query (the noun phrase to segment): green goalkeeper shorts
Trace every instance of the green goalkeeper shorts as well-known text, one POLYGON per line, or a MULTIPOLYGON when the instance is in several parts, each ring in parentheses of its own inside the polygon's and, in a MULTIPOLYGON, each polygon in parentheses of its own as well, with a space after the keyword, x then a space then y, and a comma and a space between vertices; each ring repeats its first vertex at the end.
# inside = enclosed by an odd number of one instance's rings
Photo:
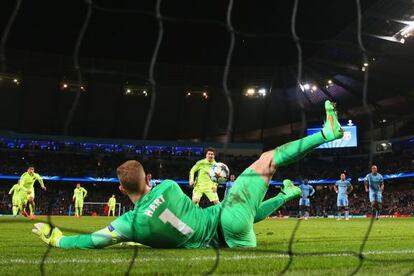
POLYGON ((251 168, 247 168, 236 180, 232 188, 222 204, 222 208, 220 222, 225 242, 226 242, 229 247, 256 247, 256 238, 253 227, 254 219, 257 211, 266 193, 268 187, 262 177, 251 168))

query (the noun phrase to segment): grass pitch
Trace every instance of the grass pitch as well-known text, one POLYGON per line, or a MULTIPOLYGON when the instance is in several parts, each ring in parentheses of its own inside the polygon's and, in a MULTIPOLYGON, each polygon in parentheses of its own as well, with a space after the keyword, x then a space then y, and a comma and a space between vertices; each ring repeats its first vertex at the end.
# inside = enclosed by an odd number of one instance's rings
MULTIPOLYGON (((99 250, 65 250, 47 247, 38 237, 31 233, 33 222, 24 218, 0 217, 0 275, 40 275, 43 271, 45 275, 124 275, 132 264, 131 274, 145 274, 149 275, 162 274, 176 274, 197 275, 206 273, 215 267, 213 274, 263 274, 274 275, 282 272, 291 261, 285 275, 351 275, 361 262, 357 254, 370 224, 370 219, 355 219, 348 221, 336 221, 332 219, 312 219, 298 223, 296 219, 276 220, 266 220, 255 225, 258 243, 258 247, 254 249, 221 249, 217 252, 213 249, 188 250, 184 249, 165 250, 137 247, 135 263, 130 264, 135 252, 135 247, 118 245, 99 250), (293 254, 291 259, 287 253, 292 232, 297 225, 298 227, 291 249, 293 254), (44 257, 44 265, 41 264, 44 257)), ((414 274, 414 218, 404 219, 383 219, 375 222, 364 249, 364 260, 357 275, 407 275, 414 274)), ((104 227, 110 222, 112 218, 100 217, 85 217, 78 219, 71 217, 51 217, 52 222, 63 230, 64 234, 73 234, 81 232, 91 232, 104 227)), ((37 221, 46 221, 47 217, 39 217, 37 221)))

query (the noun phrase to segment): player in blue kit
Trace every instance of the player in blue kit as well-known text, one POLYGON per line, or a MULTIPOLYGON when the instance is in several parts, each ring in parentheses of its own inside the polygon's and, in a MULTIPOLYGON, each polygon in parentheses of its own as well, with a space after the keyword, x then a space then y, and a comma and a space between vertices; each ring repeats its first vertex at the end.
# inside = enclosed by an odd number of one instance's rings
POLYGON ((367 175, 364 180, 365 184, 365 191, 370 193, 369 194, 369 199, 371 203, 372 211, 372 213, 378 221, 382 206, 382 194, 384 190, 384 182, 383 177, 382 175, 378 173, 377 165, 373 165, 371 168, 371 173, 367 174, 367 175))
POLYGON ((338 215, 337 220, 341 220, 341 212, 343 209, 344 213, 345 220, 349 220, 349 209, 348 194, 352 193, 353 188, 351 184, 346 178, 346 177, 345 173, 341 173, 340 178, 335 184, 334 189, 337 194, 337 199, 338 215))
POLYGON ((304 180, 300 187, 302 191, 302 195, 299 201, 299 218, 307 220, 309 217, 310 201, 310 197, 314 195, 315 191, 315 189, 308 183, 308 179, 304 179, 304 180))
POLYGON ((233 173, 231 176, 230 174, 230 179, 225 184, 225 188, 224 199, 230 191, 233 186, 235 182, 236 177, 235 176, 233 173))

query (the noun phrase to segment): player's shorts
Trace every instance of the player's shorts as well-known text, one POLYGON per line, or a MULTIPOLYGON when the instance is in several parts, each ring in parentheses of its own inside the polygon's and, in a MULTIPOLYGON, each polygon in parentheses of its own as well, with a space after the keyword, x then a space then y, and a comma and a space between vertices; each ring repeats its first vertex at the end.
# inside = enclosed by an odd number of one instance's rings
POLYGON ((117 206, 109 206, 109 210, 115 210, 115 207, 117 206))
POLYGON ((12 199, 12 205, 15 206, 20 206, 21 204, 21 196, 17 195, 15 196, 13 196, 12 199))
POLYGON ((34 188, 26 190, 31 193, 27 193, 27 199, 33 198, 34 200, 35 196, 35 193, 34 188))
POLYGON ((236 180, 233 186, 224 200, 222 204, 220 223, 225 242, 226 242, 229 247, 256 247, 256 236, 254 232, 253 225, 254 219, 268 188, 263 178, 256 172, 250 168, 247 168, 236 180))
POLYGON ((370 189, 369 194, 369 199, 371 203, 374 202, 382 203, 382 193, 379 191, 371 191, 370 189))
POLYGON ((75 208, 83 208, 84 202, 83 200, 76 200, 75 198, 75 208))
POLYGON ((308 198, 300 198, 299 203, 300 206, 308 206, 309 208, 310 204, 310 199, 308 198))
POLYGON ((348 197, 346 196, 341 196, 337 198, 337 206, 340 207, 347 207, 349 203, 348 202, 348 197))
MULTIPOLYGON (((219 199, 217 192, 213 192, 212 187, 213 186, 202 187, 198 187, 198 185, 196 185, 193 190, 192 198, 196 198, 196 199, 200 200, 204 193, 210 201, 211 202, 219 199)), ((213 183, 212 185, 214 185, 213 183)))

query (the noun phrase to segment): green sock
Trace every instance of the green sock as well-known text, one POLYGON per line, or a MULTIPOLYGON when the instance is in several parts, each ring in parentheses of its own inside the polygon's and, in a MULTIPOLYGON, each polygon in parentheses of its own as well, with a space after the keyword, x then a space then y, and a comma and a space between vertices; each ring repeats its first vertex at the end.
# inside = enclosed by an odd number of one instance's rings
POLYGON ((13 216, 16 216, 17 215, 18 207, 17 206, 13 206, 12 209, 13 216))
POLYGON ((33 207, 30 203, 29 205, 30 215, 33 215, 33 207))
POLYGON ((256 215, 254 219, 254 223, 264 220, 266 218, 282 206, 285 202, 285 195, 281 193, 280 193, 275 197, 271 198, 261 203, 260 207, 259 208, 256 213, 256 215))
POLYGON ((306 137, 301 139, 290 142, 278 147, 274 151, 274 159, 276 167, 280 167, 285 166, 294 162, 304 157, 308 153, 312 150, 325 142, 322 132, 319 132, 306 137))
POLYGON ((75 216, 78 216, 78 209, 79 208, 75 207, 75 216))
POLYGON ((83 207, 80 207, 79 210, 79 215, 82 216, 83 211, 83 207))

